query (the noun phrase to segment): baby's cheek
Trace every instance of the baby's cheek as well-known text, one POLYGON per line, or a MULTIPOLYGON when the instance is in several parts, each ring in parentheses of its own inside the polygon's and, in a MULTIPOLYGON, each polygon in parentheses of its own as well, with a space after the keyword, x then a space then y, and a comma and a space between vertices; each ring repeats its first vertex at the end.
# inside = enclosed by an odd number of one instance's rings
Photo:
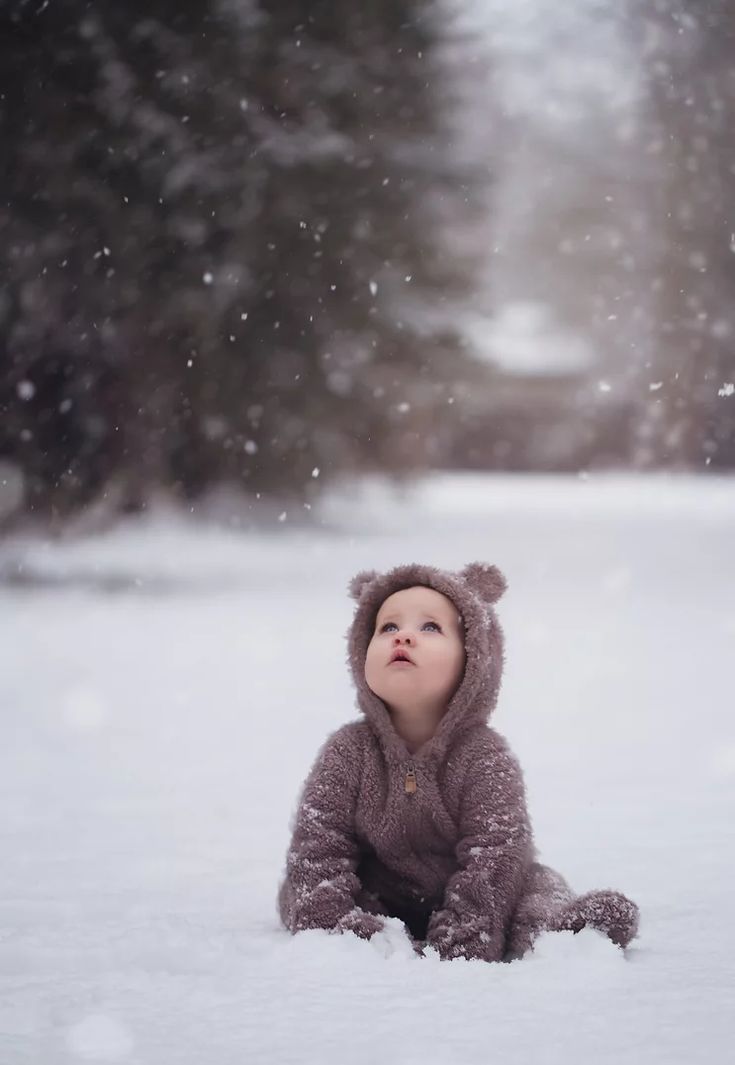
POLYGON ((364 670, 364 675, 368 686, 371 686, 371 680, 374 680, 374 663, 372 658, 369 654, 366 659, 364 670))

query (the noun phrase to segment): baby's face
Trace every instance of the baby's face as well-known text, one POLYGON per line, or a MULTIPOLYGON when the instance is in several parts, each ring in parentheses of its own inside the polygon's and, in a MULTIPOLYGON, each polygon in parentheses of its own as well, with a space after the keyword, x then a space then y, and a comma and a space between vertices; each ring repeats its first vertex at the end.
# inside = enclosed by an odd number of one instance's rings
POLYGON ((374 632, 367 650, 365 665, 365 678, 370 689, 392 709, 445 708, 461 681, 465 662, 465 651, 460 617, 452 601, 442 594, 428 587, 416 586, 391 594, 382 604, 377 615, 374 632), (410 663, 393 661, 394 654, 400 650, 410 659, 410 663))

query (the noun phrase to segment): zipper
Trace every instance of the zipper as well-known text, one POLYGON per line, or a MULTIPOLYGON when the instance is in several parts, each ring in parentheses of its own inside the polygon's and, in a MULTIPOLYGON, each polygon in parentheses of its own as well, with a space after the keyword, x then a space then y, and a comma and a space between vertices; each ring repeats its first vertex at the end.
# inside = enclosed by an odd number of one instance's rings
POLYGON ((408 765, 404 783, 404 791, 407 793, 414 793, 417 789, 417 781, 414 763, 410 762, 408 765))

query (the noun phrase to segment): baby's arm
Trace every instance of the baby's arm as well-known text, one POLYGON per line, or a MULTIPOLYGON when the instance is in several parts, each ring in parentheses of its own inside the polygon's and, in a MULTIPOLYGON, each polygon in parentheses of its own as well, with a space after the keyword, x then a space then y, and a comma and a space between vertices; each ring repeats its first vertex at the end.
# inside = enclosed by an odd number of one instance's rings
POLYGON ((506 930, 533 853, 532 833, 526 806, 525 789, 520 765, 502 737, 488 731, 487 737, 478 737, 464 778, 460 833, 456 854, 460 867, 446 884, 442 910, 435 911, 429 922, 427 941, 443 958, 464 957, 495 961, 503 958, 506 930))
POLYGON ((338 732, 327 741, 320 752, 303 788, 286 862, 286 875, 279 892, 278 901, 281 920, 292 933, 315 928, 351 931, 366 939, 383 927, 383 921, 375 915, 366 913, 356 906, 355 897, 361 886, 356 871, 359 858, 359 848, 353 832, 354 813, 359 775, 351 765, 355 754, 348 749, 349 741, 338 732))

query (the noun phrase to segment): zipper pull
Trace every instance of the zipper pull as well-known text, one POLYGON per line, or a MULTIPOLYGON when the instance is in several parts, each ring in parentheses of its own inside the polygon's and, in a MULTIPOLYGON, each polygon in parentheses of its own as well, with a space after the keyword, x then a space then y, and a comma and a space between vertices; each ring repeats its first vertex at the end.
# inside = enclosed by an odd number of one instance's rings
POLYGON ((414 793, 417 789, 417 782, 415 770, 413 763, 410 763, 406 775, 404 785, 404 789, 406 793, 414 793))

